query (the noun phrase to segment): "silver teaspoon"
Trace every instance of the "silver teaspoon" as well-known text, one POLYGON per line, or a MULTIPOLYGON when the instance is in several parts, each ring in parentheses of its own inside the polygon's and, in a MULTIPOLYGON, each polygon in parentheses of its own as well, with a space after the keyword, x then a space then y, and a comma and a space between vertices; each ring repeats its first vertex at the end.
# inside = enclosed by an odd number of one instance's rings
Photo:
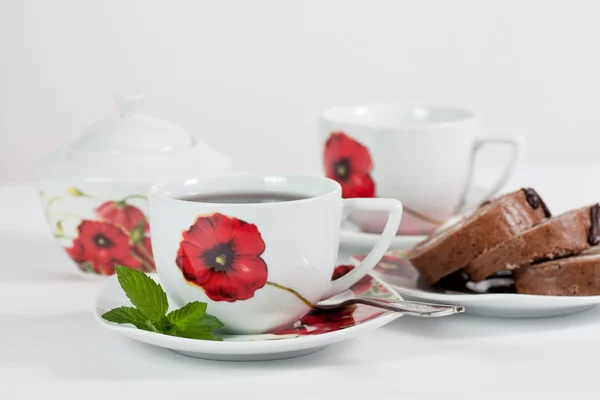
POLYGON ((402 312, 406 314, 421 317, 441 317, 464 312, 464 307, 460 306, 433 304, 417 302, 397 300, 393 301, 361 296, 356 296, 350 289, 325 300, 320 301, 314 305, 316 309, 329 309, 338 308, 346 305, 355 304, 363 304, 384 309, 391 311, 402 312))

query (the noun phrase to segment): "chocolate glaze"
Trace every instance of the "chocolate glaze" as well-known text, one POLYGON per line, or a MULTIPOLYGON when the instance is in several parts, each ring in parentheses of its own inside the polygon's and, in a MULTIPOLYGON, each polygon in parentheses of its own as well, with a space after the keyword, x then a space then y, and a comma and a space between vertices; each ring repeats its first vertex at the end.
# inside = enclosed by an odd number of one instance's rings
POLYGON ((537 209, 541 205, 542 208, 547 219, 551 217, 551 213, 543 200, 535 190, 531 188, 522 188, 526 196, 526 200, 533 209, 537 209))
POLYGON ((590 208, 590 218, 591 226, 589 232, 588 238, 588 242, 592 247, 600 243, 600 204, 596 204, 590 208))
POLYGON ((482 207, 487 205, 491 203, 491 201, 490 200, 486 200, 482 202, 479 205, 479 207, 482 207))
POLYGON ((509 271, 503 271, 495 273, 484 281, 474 283, 470 281, 467 275, 460 271, 457 271, 439 280, 433 287, 445 292, 458 292, 472 294, 499 293, 516 293, 516 289, 512 277, 512 273, 509 271), (489 283, 487 290, 473 290, 474 287, 484 287, 488 286, 487 283, 489 283))

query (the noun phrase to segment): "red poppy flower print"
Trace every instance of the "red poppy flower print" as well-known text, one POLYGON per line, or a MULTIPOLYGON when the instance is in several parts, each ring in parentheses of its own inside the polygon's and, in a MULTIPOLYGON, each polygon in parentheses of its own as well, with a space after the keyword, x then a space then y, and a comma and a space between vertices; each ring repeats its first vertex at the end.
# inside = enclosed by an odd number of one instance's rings
POLYGON ((214 213, 207 216, 200 216, 188 230, 184 232, 176 258, 176 262, 186 280, 200 287, 211 300, 232 302, 253 298, 255 291, 266 285, 268 276, 267 265, 260 256, 265 250, 265 244, 256 226, 241 220, 218 213, 214 213))
POLYGON ((141 210, 134 206, 127 204, 123 201, 106 201, 98 207, 95 210, 96 215, 104 221, 123 228, 128 232, 130 232, 143 221, 143 232, 147 233, 149 230, 149 226, 145 216, 141 210))
MULTIPOLYGON (((357 295, 361 295, 370 289, 373 283, 373 279, 370 275, 366 275, 351 287, 352 292, 357 295)), ((354 266, 350 265, 340 265, 335 268, 332 276, 332 280, 338 279, 345 275, 355 268, 354 266)))
POLYGON ((88 265, 98 274, 107 275, 114 274, 116 265, 122 265, 137 269, 141 266, 139 261, 132 256, 129 242, 129 238, 124 231, 120 228, 108 223, 88 220, 83 220, 78 227, 78 236, 73 242, 72 247, 65 249, 71 258, 81 266, 88 265))
POLYGON ((357 305, 350 305, 338 309, 320 310, 313 311, 302 318, 301 323, 306 326, 313 327, 309 330, 310 334, 316 334, 325 333, 338 330, 355 325, 355 321, 353 315, 357 305))
POLYGON ((366 197, 370 198, 375 196, 375 184, 370 175, 373 168, 373 163, 368 148, 342 132, 332 132, 325 144, 324 156, 325 172, 327 177, 336 180, 342 186, 342 196, 345 198, 366 197))
POLYGON ((353 315, 357 307, 355 305, 345 306, 345 307, 328 310, 313 310, 293 325, 285 328, 275 330, 271 333, 279 335, 291 334, 300 335, 316 335, 336 331, 356 324, 353 315))

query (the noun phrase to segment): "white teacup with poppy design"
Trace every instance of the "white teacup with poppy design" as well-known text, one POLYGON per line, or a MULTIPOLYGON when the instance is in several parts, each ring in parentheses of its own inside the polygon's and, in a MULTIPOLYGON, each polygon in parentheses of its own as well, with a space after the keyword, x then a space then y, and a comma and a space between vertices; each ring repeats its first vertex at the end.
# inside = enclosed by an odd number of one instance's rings
POLYGON ((264 175, 235 175, 211 178, 174 181, 155 185, 150 192, 150 223, 153 240, 152 244, 157 270, 164 288, 172 299, 180 306, 192 301, 208 302, 208 312, 224 322, 224 331, 235 333, 263 333, 283 328, 305 315, 314 303, 348 289, 368 273, 389 247, 400 223, 402 212, 402 203, 393 199, 342 199, 342 189, 337 182, 323 177, 264 175), (377 244, 360 265, 339 279, 331 280, 338 253, 340 225, 349 214, 358 210, 375 210, 387 213, 389 218, 377 244))
MULTIPOLYGON (((384 105, 335 106, 323 112, 320 121, 325 176, 341 183, 344 198, 365 198, 376 197, 395 198, 403 201, 405 214, 398 233, 406 235, 424 234, 429 233, 462 210, 472 185, 476 154, 483 146, 491 144, 508 146, 511 150, 511 155, 497 181, 490 184, 483 196, 477 200, 483 202, 498 192, 512 174, 524 145, 523 137, 495 137, 481 136, 477 115, 471 111, 450 107, 384 105)), ((370 213, 357 213, 351 218, 367 232, 381 232, 385 215, 370 213)))

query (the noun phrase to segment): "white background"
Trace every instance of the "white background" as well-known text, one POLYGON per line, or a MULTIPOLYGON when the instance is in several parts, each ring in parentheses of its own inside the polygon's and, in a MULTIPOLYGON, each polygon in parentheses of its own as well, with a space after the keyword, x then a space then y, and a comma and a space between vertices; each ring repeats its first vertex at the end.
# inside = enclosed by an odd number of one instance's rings
POLYGON ((171 120, 233 158, 238 170, 297 172, 315 172, 321 167, 316 120, 321 110, 332 104, 378 102, 417 102, 454 104, 474 109, 485 114, 485 125, 492 133, 524 133, 529 141, 528 163, 596 162, 600 140, 599 92, 600 58, 598 50, 600 3, 593 1, 266 1, 84 1, 0 0, 0 181, 29 181, 33 162, 95 120, 114 113, 112 93, 139 89, 148 95, 147 111, 171 120))

